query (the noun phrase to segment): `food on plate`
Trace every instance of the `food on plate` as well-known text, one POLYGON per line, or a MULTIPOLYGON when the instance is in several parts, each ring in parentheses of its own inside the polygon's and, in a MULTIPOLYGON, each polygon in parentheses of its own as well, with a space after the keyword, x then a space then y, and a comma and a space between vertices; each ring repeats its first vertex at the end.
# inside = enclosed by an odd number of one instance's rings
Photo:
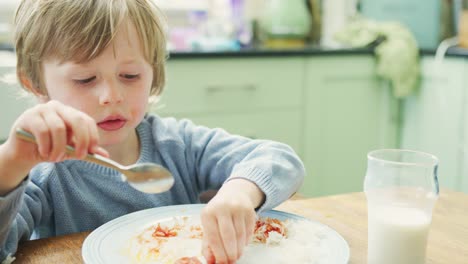
MULTIPOLYGON (((319 263, 325 253, 320 244, 324 234, 323 227, 306 220, 282 220, 265 217, 257 220, 251 242, 247 245, 242 256, 236 263, 240 264, 267 263, 319 263)), ((160 220, 142 229, 130 240, 126 251, 133 263, 160 264, 201 264, 207 263, 201 252, 203 232, 199 216, 184 216, 160 220)))
POLYGON ((277 219, 270 218, 261 219, 256 221, 253 238, 253 242, 260 243, 268 244, 273 243, 279 243, 283 237, 287 237, 287 231, 283 222, 277 219))
POLYGON ((181 258, 177 260, 176 260, 174 264, 202 264, 202 262, 195 257, 183 257, 181 258))

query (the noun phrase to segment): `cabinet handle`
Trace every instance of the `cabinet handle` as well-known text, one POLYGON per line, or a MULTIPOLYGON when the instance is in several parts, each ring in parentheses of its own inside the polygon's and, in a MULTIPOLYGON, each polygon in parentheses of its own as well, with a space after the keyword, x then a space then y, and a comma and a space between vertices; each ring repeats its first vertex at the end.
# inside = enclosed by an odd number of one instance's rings
POLYGON ((257 88, 255 85, 251 84, 248 84, 244 85, 211 85, 206 87, 205 89, 208 94, 212 94, 221 92, 232 91, 237 91, 254 92, 258 89, 257 88))

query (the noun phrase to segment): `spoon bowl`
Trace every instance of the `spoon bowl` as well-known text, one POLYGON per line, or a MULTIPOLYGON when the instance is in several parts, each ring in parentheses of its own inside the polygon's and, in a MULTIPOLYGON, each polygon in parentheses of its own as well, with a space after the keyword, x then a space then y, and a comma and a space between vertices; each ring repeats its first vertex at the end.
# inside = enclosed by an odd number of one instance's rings
MULTIPOLYGON (((88 153, 84 160, 91 162, 117 170, 122 174, 122 180, 127 182, 131 186, 137 190, 147 193, 161 193, 169 190, 174 185, 174 179, 171 173, 165 168, 159 165, 152 163, 139 163, 127 166, 118 163, 112 160, 97 154, 90 154, 88 153)), ((17 129, 16 134, 20 139, 37 144, 35 137, 30 133, 22 129, 17 129)), ((72 155, 76 152, 72 146, 66 145, 66 153, 72 155)))
POLYGON ((142 192, 149 193, 159 193, 164 192, 168 190, 172 187, 174 183, 174 179, 170 172, 162 166, 152 163, 139 163, 125 167, 125 173, 120 170, 118 170, 122 172, 122 180, 127 182, 134 188, 142 192))

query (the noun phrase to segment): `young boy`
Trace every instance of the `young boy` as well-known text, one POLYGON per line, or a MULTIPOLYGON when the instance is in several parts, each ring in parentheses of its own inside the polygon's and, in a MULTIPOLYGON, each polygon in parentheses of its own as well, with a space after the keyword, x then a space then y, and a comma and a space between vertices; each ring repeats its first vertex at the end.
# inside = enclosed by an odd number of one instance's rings
POLYGON ((289 198, 301 185, 305 173, 301 161, 288 146, 270 141, 254 140, 228 134, 222 130, 197 126, 186 120, 180 121, 146 114, 148 97, 161 94, 165 79, 164 65, 166 57, 164 30, 157 9, 147 0, 22 0, 16 15, 16 31, 17 73, 23 87, 38 98, 39 104, 23 113, 13 125, 8 139, 0 148, 0 261, 17 251, 18 241, 92 230, 117 217, 142 209, 179 204, 199 203, 199 193, 211 189, 220 190, 202 211, 202 224, 204 228, 203 254, 209 263, 234 263, 241 255, 253 232, 256 212, 270 209, 289 198), (153 162, 168 168, 176 179, 172 190, 159 194, 148 194, 137 191, 121 180, 119 173, 108 168, 82 161, 87 152, 103 155, 125 165, 143 162, 153 162), (26 142, 18 138, 14 132, 20 127, 36 136, 39 145, 26 142), (66 144, 73 144, 77 151, 76 156, 68 157, 65 153, 66 144))

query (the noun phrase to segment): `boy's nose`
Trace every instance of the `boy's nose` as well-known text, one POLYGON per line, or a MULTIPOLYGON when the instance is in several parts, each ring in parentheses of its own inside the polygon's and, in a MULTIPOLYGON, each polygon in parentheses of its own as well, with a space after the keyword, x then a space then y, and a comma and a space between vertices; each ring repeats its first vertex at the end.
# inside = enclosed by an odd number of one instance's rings
POLYGON ((122 102, 123 98, 123 95, 121 89, 118 84, 114 83, 109 83, 109 82, 104 84, 101 90, 100 100, 100 104, 102 105, 115 104, 122 102))

